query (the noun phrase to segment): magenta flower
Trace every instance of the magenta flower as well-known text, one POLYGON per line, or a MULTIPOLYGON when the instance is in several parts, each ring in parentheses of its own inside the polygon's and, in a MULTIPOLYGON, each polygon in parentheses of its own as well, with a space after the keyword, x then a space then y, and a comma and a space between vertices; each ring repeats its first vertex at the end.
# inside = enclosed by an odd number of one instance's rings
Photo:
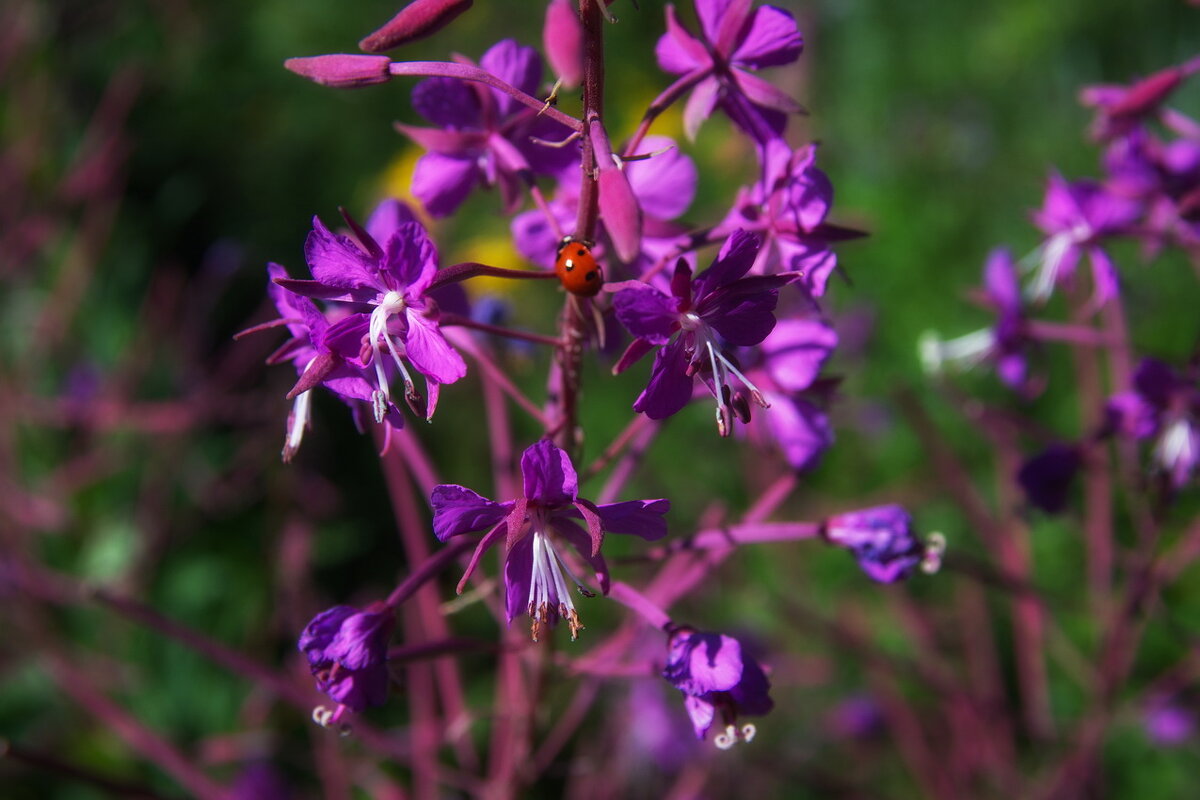
POLYGON ((1178 373, 1168 365, 1155 359, 1145 358, 1139 365, 1134 375, 1132 389, 1113 396, 1106 406, 1107 432, 1116 433, 1135 440, 1154 440, 1152 458, 1155 468, 1165 476, 1172 488, 1178 490, 1188 483, 1200 458, 1200 392, 1194 381, 1178 373))
POLYGON ((609 583, 608 566, 600 553, 604 532, 632 534, 652 542, 666 535, 664 515, 669 509, 668 499, 630 501, 598 505, 578 496, 578 477, 567 453, 545 439, 527 448, 521 459, 525 496, 505 502, 492 501, 461 485, 439 485, 433 489, 430 500, 434 511, 433 526, 438 540, 486 529, 459 585, 460 592, 484 552, 503 538, 506 550, 504 570, 508 622, 522 613, 530 614, 532 640, 537 641, 543 628, 553 625, 560 616, 567 621, 573 641, 583 627, 567 586, 572 583, 584 596, 591 596, 569 564, 575 560, 562 544, 567 541, 593 569, 602 592, 607 594, 609 583))
POLYGON ((390 363, 403 379, 406 400, 415 411, 430 419, 436 408, 440 385, 455 382, 466 374, 465 362, 443 337, 437 320, 438 306, 426 293, 437 271, 438 253, 422 225, 397 201, 385 201, 370 218, 366 229, 354 225, 360 244, 345 236, 332 233, 316 216, 305 246, 306 258, 315 280, 276 279, 281 286, 302 295, 353 304, 352 308, 369 309, 348 314, 325 331, 324 342, 351 366, 374 371, 375 385, 370 396, 376 421, 382 421, 391 405, 390 379, 385 365, 390 363), (425 376, 428 398, 421 399, 405 361, 425 376))
POLYGON ((920 343, 921 359, 926 370, 933 373, 941 372, 946 366, 968 368, 983 363, 991 363, 1002 382, 1015 391, 1027 394, 1034 393, 1028 374, 1027 352, 1032 342, 1027 330, 1016 265, 1007 248, 997 248, 990 253, 984 267, 983 298, 997 315, 993 326, 949 340, 940 340, 932 333, 924 335, 920 343))
POLYGON ((385 701, 388 687, 387 646, 395 622, 393 610, 384 603, 375 603, 361 611, 349 606, 337 606, 320 613, 307 625, 300 637, 298 647, 306 656, 319 689, 338 703, 336 710, 330 712, 319 706, 313 716, 322 726, 337 723, 348 709, 358 713, 369 706, 382 705, 385 701))
POLYGON ((919 565, 925 572, 935 572, 939 566, 944 543, 940 534, 931 534, 929 544, 921 542, 912 530, 912 520, 907 511, 899 505, 885 505, 836 515, 827 519, 822 526, 822 537, 828 542, 851 550, 865 573, 876 582, 893 583, 906 577, 919 565))
POLYGON ((677 20, 673 4, 666 7, 667 33, 661 37, 656 47, 659 66, 667 72, 684 76, 681 80, 695 84, 684 112, 684 125, 689 138, 694 138, 702 122, 719 106, 741 128, 760 143, 780 137, 786 125, 786 115, 803 110, 795 101, 753 72, 761 68, 784 65, 795 61, 801 53, 803 41, 792 14, 770 5, 753 10, 751 0, 696 0, 695 6, 704 39, 693 37, 677 20))
MULTIPOLYGON (((273 263, 268 265, 270 281, 268 291, 280 315, 280 322, 285 323, 292 337, 267 358, 270 364, 292 361, 300 377, 288 396, 294 401, 287 423, 287 431, 282 456, 285 462, 290 461, 300 447, 304 433, 311 424, 311 392, 318 385, 323 385, 357 410, 360 402, 372 402, 373 391, 364 371, 350 364, 327 345, 326 337, 330 326, 326 317, 309 298, 295 294, 278 284, 290 280, 284 267, 273 263)), ((394 405, 389 403, 383 418, 393 428, 402 428, 403 418, 394 405)))
POLYGON ((1086 254, 1091 264, 1095 304, 1101 305, 1117 294, 1119 287, 1116 268, 1101 244, 1104 238, 1128 232, 1130 227, 1140 215, 1140 203, 1112 194, 1101 185, 1090 181, 1068 182, 1056 174, 1051 176, 1042 208, 1034 214, 1035 222, 1048 236, 1042 247, 1042 260, 1031 286, 1031 295, 1035 300, 1044 301, 1058 285, 1068 282, 1073 276, 1080 259, 1086 254))
POLYGON ((825 220, 833 201, 833 188, 827 176, 815 166, 816 146, 810 145, 794 150, 782 140, 771 140, 762 149, 762 179, 750 187, 741 189, 733 208, 717 230, 726 231, 741 228, 763 236, 763 248, 751 273, 760 274, 783 270, 803 273, 797 281, 813 299, 824 295, 829 277, 837 269, 837 257, 829 247, 832 241, 860 236, 859 232, 827 224, 825 220))
POLYGON ((633 408, 653 419, 665 419, 683 408, 692 396, 693 377, 699 376, 716 399, 718 430, 723 437, 730 434, 733 417, 748 418, 733 402, 735 376, 756 403, 765 408, 767 403, 761 391, 739 369, 726 351, 726 345, 749 346, 761 343, 776 325, 774 313, 780 287, 794 278, 790 275, 745 277, 759 249, 757 237, 740 230, 729 236, 712 266, 693 281, 691 267, 682 259, 678 260, 668 295, 648 285, 627 288, 615 294, 614 303, 618 319, 635 338, 614 369, 618 373, 658 346, 648 386, 635 401, 633 408))
MULTIPOLYGON (((437 127, 423 128, 397 124, 397 128, 429 152, 418 160, 411 189, 432 216, 439 217, 453 213, 477 185, 498 186, 506 212, 513 212, 519 203, 522 174, 553 174, 578 160, 578 146, 555 148, 535 143, 532 138, 556 141, 564 138, 564 127, 520 103, 508 94, 481 84, 441 76, 423 80, 413 88, 412 103, 418 113, 437 127)), ((505 39, 485 52, 479 66, 526 94, 536 95, 542 80, 542 66, 536 50, 505 39)))
POLYGON ((760 665, 745 651, 738 640, 722 634, 699 632, 683 625, 671 631, 668 646, 668 660, 662 672, 663 677, 684 694, 685 707, 691 719, 697 738, 704 739, 720 713, 723 731, 715 737, 715 744, 722 749, 729 749, 740 739, 750 742, 757 731, 753 724, 738 725, 738 715, 764 715, 772 709, 774 703, 769 696, 769 682, 760 665))

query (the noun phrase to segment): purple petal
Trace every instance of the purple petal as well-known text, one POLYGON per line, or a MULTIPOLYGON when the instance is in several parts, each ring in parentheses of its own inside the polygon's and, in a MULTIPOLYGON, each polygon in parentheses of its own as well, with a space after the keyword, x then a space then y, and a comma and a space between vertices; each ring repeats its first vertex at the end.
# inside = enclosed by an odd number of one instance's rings
POLYGON ((1071 445, 1053 444, 1024 463, 1019 470, 1016 478, 1030 504, 1052 514, 1061 512, 1068 504, 1073 483, 1082 466, 1082 455, 1078 447, 1071 445))
POLYGON ((696 695, 714 691, 726 691, 737 685, 743 675, 743 660, 741 646, 737 639, 723 635, 695 633, 691 637, 688 664, 689 679, 677 685, 681 690, 696 695))
POLYGON ((507 623, 511 623, 516 617, 527 612, 533 565, 532 536, 527 535, 515 542, 506 555, 504 566, 504 575, 507 623))
POLYGON ((370 360, 361 358, 364 348, 364 338, 369 336, 370 315, 365 313, 349 314, 329 327, 323 341, 322 345, 346 360, 365 367, 370 360))
POLYGON ((572 503, 578 494, 578 479, 568 454, 548 440, 541 440, 525 450, 521 459, 521 468, 524 481, 525 497, 543 506, 552 508, 572 503))
MULTIPOLYGON (((550 268, 554 263, 560 240, 554 233, 544 213, 540 210, 535 209, 516 215, 511 224, 511 231, 516 249, 521 255, 534 264, 550 268)), ((559 221, 561 227, 568 227, 573 224, 575 213, 564 204, 557 201, 550 201, 549 206, 551 211, 559 221)))
POLYGON ((837 345, 839 337, 831 326, 820 320, 791 319, 780 322, 761 344, 761 351, 766 359, 766 369, 780 389, 789 392, 799 392, 810 387, 823 365, 837 345))
POLYGON ((678 327, 679 314, 676 310, 674 299, 649 286, 638 288, 630 288, 621 290, 614 295, 613 303, 617 318, 632 335, 655 345, 665 345, 678 327))
POLYGON ((1092 270, 1093 290, 1093 301, 1098 307, 1119 296, 1119 279, 1117 269, 1105 250, 1098 246, 1089 246, 1087 250, 1092 270))
MULTIPOLYGON (((537 95, 542 79, 542 68, 540 58, 535 49, 531 47, 522 46, 513 40, 507 39, 501 41, 489 49, 479 60, 482 68, 529 95, 537 95)), ((512 112, 525 107, 508 95, 493 89, 497 105, 497 112, 501 118, 509 116, 512 112)))
POLYGON ((732 55, 748 29, 753 0, 732 0, 720 16, 717 30, 710 40, 713 46, 714 51, 722 55, 728 61, 732 61, 732 55))
POLYGON ((313 229, 305 241, 305 257, 315 280, 325 285, 346 289, 381 289, 373 260, 356 244, 348 237, 332 233, 317 216, 313 218, 313 229))
POLYGON ((390 281, 389 288, 402 291, 408 300, 415 301, 429 285, 437 269, 438 255, 436 248, 423 226, 418 222, 405 222, 400 224, 387 240, 380 240, 384 249, 381 270, 390 281))
POLYGON ((714 263, 695 280, 694 289, 697 304, 707 294, 744 276, 750 269, 759 250, 760 242, 758 237, 744 230, 740 229, 733 232, 724 242, 714 263))
POLYGON ((720 84, 716 78, 711 76, 702 80, 694 87, 685 107, 683 117, 685 133, 689 141, 694 141, 701 125, 712 113, 715 108, 720 97, 720 84))
POLYGON ((754 105, 773 110, 786 114, 794 114, 802 111, 802 107, 787 94, 762 78, 748 72, 735 68, 732 72, 735 81, 739 89, 754 105))
POLYGON ((666 23, 667 31, 657 42, 655 52, 660 69, 673 74, 685 74, 697 69, 711 66, 712 60, 704 45, 688 33, 679 22, 673 5, 667 4, 666 9, 666 23))
POLYGON ((750 715, 761 715, 769 713, 775 704, 769 696, 769 682, 760 665, 751 656, 743 655, 743 670, 741 678, 737 686, 730 690, 730 694, 740 713, 750 715))
POLYGON ((717 331, 727 343, 737 346, 749 346, 758 344, 771 333, 776 323, 774 312, 778 298, 778 290, 764 290, 735 295, 724 295, 714 302, 706 303, 701 313, 704 321, 717 331))
POLYGON ((996 248, 989 255, 985 265, 984 278, 985 292, 998 309, 1005 310, 1018 309, 1021 304, 1020 289, 1015 264, 1010 251, 1006 248, 996 248))
POLYGON ((412 193, 433 217, 443 217, 453 213, 460 206, 483 175, 475 158, 450 156, 437 153, 427 153, 417 161, 412 180, 412 193))
POLYGON ((356 608, 344 605, 339 605, 321 612, 309 622, 299 638, 298 649, 306 655, 311 666, 327 659, 324 653, 325 649, 329 647, 344 621, 358 612, 356 608))
POLYGON ((369 235, 378 243, 384 243, 399 230, 402 223, 409 223, 418 221, 410 207, 406 204, 394 198, 389 197, 380 202, 368 219, 365 227, 369 235))
POLYGON ((643 141, 640 151, 648 153, 667 150, 646 160, 628 162, 625 167, 626 176, 645 214, 663 220, 673 219, 683 214, 691 204, 695 196, 698 180, 697 168, 691 158, 679 151, 674 141, 666 137, 650 136, 643 141))
POLYGON ((721 24, 729 12, 730 6, 734 4, 737 0, 695 0, 695 10, 699 19, 704 36, 708 42, 714 44, 718 41, 721 24))
POLYGON ((749 26, 729 59, 735 63, 761 68, 788 64, 798 59, 803 47, 803 39, 793 16, 787 11, 771 6, 765 6, 757 9, 754 13, 749 26))
POLYGON ((461 80, 447 77, 433 77, 418 82, 412 91, 412 103, 414 110, 431 123, 438 127, 458 130, 465 129, 480 129, 482 125, 480 105, 474 91, 461 80))
POLYGON ((438 539, 443 542, 453 536, 480 530, 498 524, 510 510, 512 503, 498 503, 488 499, 465 487, 457 485, 438 485, 431 491, 430 502, 434 512, 433 523, 434 532, 438 539))
POLYGON ((772 407, 764 413, 756 416, 754 420, 765 419, 788 464, 795 470, 807 470, 816 466, 824 452, 833 444, 834 436, 828 417, 814 406, 801 399, 790 399, 768 393, 767 398, 772 407))
POLYGON ((634 402, 633 409, 655 420, 664 419, 674 414, 683 408, 691 398, 693 379, 686 373, 687 361, 681 339, 661 348, 656 355, 648 385, 634 402))
POLYGON ((1133 378, 1134 386, 1139 394, 1156 407, 1165 410, 1171 401, 1171 396, 1186 386, 1172 367, 1162 361, 1151 358, 1144 358, 1138 365, 1133 378))
POLYGON ((670 501, 665 499, 639 500, 598 505, 597 510, 605 532, 635 535, 647 541, 655 541, 664 537, 668 531, 664 516, 670 509, 670 501))
POLYGON ((353 670, 361 670, 373 664, 383 663, 386 659, 386 644, 394 624, 394 617, 390 610, 381 613, 363 612, 353 614, 344 620, 334 641, 325 653, 328 657, 353 670))
POLYGON ((465 362, 455 349, 444 338, 436 321, 410 308, 406 312, 408 323, 408 329, 404 339, 407 357, 419 372, 441 384, 450 384, 465 376, 467 370, 465 362))
POLYGON ((690 695, 685 695, 684 700, 686 710, 694 728, 697 738, 703 740, 713 723, 715 716, 715 708, 713 704, 701 698, 690 695))

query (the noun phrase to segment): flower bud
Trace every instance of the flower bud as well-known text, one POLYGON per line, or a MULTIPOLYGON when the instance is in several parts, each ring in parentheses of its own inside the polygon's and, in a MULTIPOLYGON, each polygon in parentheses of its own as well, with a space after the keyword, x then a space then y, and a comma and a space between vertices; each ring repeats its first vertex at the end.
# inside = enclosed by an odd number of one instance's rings
POLYGON ((380 53, 428 37, 447 25, 472 6, 474 0, 415 0, 399 12, 385 25, 360 41, 359 46, 365 53, 380 53))
POLYGON ((346 54, 331 54, 319 56, 287 59, 284 65, 286 69, 320 84, 337 88, 357 88, 387 82, 391 77, 389 69, 392 60, 385 56, 346 54))

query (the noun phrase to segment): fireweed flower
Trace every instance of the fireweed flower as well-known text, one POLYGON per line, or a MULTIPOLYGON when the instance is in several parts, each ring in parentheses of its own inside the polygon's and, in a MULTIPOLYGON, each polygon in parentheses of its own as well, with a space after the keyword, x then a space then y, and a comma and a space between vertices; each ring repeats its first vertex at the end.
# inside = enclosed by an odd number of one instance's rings
POLYGON ((1000 380, 1016 392, 1030 393, 1026 352, 1030 343, 1026 330, 1023 304, 1015 264, 1011 254, 1006 248, 996 248, 985 262, 983 293, 985 301, 997 314, 994 326, 950 340, 939 340, 933 332, 924 333, 919 344, 921 360, 926 372, 939 374, 948 366, 964 369, 983 363, 992 363, 1000 380))
POLYGON ((716 721, 719 710, 723 729, 713 740, 720 749, 729 749, 740 739, 750 742, 757 730, 751 722, 738 726, 738 715, 764 715, 772 709, 774 703, 769 696, 769 682, 760 665, 745 651, 738 640, 722 634, 700 632, 682 625, 669 633, 667 662, 661 675, 683 693, 685 706, 698 739, 703 740, 716 721))
POLYGON ((693 83, 694 87, 684 110, 684 123, 689 139, 694 139, 701 124, 718 106, 742 129, 760 143, 782 136, 788 114, 801 112, 801 107, 784 93, 753 73, 760 68, 790 64, 798 58, 804 44, 793 17, 786 11, 769 5, 753 10, 751 0, 696 0, 695 7, 703 35, 702 39, 694 37, 678 22, 673 5, 666 6, 667 33, 661 37, 655 49, 659 65, 665 72, 685 76, 679 80, 693 83))
POLYGON ((1085 87, 1079 94, 1082 105, 1094 107, 1098 113, 1092 125, 1092 133, 1098 140, 1110 140, 1127 134, 1162 113, 1163 104, 1185 79, 1200 69, 1200 59, 1194 59, 1184 64, 1167 68, 1141 79, 1130 85, 1094 85, 1085 87))
MULTIPOLYGON (((831 446, 834 438, 832 428, 825 413, 801 393, 811 394, 820 369, 837 345, 838 335, 826 322, 813 319, 782 320, 757 348, 745 350, 744 357, 749 366, 744 372, 760 389, 771 409, 769 414, 754 416, 747 424, 746 431, 751 440, 765 446, 778 446, 792 469, 805 470, 815 466, 825 450, 831 446)), ((749 410, 749 401, 735 393, 735 401, 749 410)))
POLYGON ((1106 405, 1107 433, 1115 433, 1138 441, 1154 440, 1152 455, 1154 466, 1166 476, 1172 488, 1180 489, 1189 481, 1200 458, 1200 391, 1195 384, 1163 362, 1148 357, 1140 363, 1134 375, 1132 389, 1113 396, 1106 405))
POLYGON ((1098 307, 1117 294, 1119 288, 1116 268, 1107 253, 1099 244, 1103 238, 1127 232, 1140 215, 1140 203, 1113 194, 1100 184, 1090 181, 1067 182, 1057 174, 1051 176, 1042 208, 1034 214, 1035 223, 1049 236, 1040 248, 1041 260, 1030 288, 1031 297, 1040 302, 1048 298, 1056 286, 1067 282, 1072 278, 1081 256, 1087 255, 1091 266, 1094 289, 1094 301, 1098 307))
POLYGON ((757 237, 740 230, 728 237, 713 265, 693 281, 691 267, 680 258, 670 283, 670 295, 645 285, 623 289, 613 297, 617 318, 635 338, 613 370, 619 373, 654 348, 658 348, 648 385, 632 407, 652 419, 665 419, 683 408, 691 397, 694 377, 699 375, 717 401, 716 416, 719 434, 729 436, 733 418, 748 419, 746 410, 735 405, 732 382, 735 376, 756 404, 766 408, 767 402, 760 389, 734 364, 725 347, 758 345, 776 325, 774 313, 780 287, 793 279, 794 275, 746 276, 759 249, 757 237))
POLYGON ((314 711, 314 720, 325 727, 339 722, 347 710, 359 712, 367 707, 385 704, 388 685, 387 646, 395 621, 393 610, 381 601, 361 610, 348 606, 336 606, 320 613, 306 627, 299 638, 298 647, 305 655, 320 690, 339 704, 333 711, 319 705, 314 711))
POLYGON ((831 516, 822 525, 821 535, 828 543, 851 549, 865 574, 879 583, 893 583, 906 577, 918 566, 926 573, 936 572, 940 567, 945 541, 941 534, 930 534, 928 542, 924 543, 913 533, 911 517, 905 509, 897 505, 885 505, 831 516))
POLYGON ((761 181, 740 190, 732 210, 717 230, 723 232, 741 228, 763 236, 763 247, 751 272, 761 274, 779 271, 795 271, 803 274, 797 281, 811 298, 823 297, 829 277, 837 267, 837 258, 829 246, 830 241, 858 236, 857 232, 827 224, 825 220, 833 201, 833 188, 827 176, 815 166, 816 146, 810 145, 794 150, 782 140, 771 140, 764 148, 761 181))
POLYGON ((669 509, 668 499, 630 501, 598 505, 578 496, 578 477, 567 453, 545 439, 527 448, 521 459, 525 496, 502 503, 490 500, 461 485, 439 485, 431 492, 434 531, 439 540, 490 528, 480 541, 459 584, 460 593, 483 553, 503 538, 506 547, 504 578, 508 623, 523 612, 532 617, 531 632, 534 641, 561 616, 567 622, 573 641, 583 627, 568 588, 571 583, 585 596, 592 596, 567 563, 574 560, 562 545, 567 541, 593 569, 602 592, 607 595, 609 583, 608 566, 600 553, 604 532, 632 534, 651 542, 667 535, 664 515, 669 509))
MULTIPOLYGON (((300 378, 288 396, 295 398, 287 423, 287 430, 282 456, 285 462, 290 461, 300 447, 305 430, 311 425, 311 393, 318 384, 324 386, 357 410, 360 401, 371 403, 373 392, 363 370, 349 364, 329 347, 325 339, 330 325, 325 315, 309 298, 295 294, 279 285, 280 280, 289 280, 285 268, 273 263, 268 265, 269 283, 268 292, 280 315, 280 321, 287 325, 291 337, 268 358, 268 363, 293 362, 300 378)), ((393 428, 403 427, 403 417, 390 402, 383 419, 393 428)))
MULTIPOLYGON (((693 160, 679 150, 672 138, 648 135, 642 142, 641 151, 656 154, 648 158, 624 162, 622 167, 643 216, 643 235, 641 239, 641 255, 635 263, 644 265, 665 252, 684 229, 671 221, 685 213, 694 199, 698 182, 698 172, 693 160)), ((542 210, 530 210, 514 217, 511 228, 517 250, 531 262, 549 266, 553 263, 560 240, 542 210)), ((577 175, 568 175, 559 182, 554 198, 547 204, 560 230, 569 230, 575 223, 578 207, 580 183, 577 175)), ((602 241, 592 251, 602 258, 606 248, 602 241)), ((606 274, 610 281, 614 274, 606 274)), ((604 227, 604 216, 599 223, 604 227)))
MULTIPOLYGON (((429 151, 417 161, 411 189, 432 216, 441 217, 454 213, 476 185, 498 186, 506 212, 513 212, 520 201, 521 175, 557 173, 578 160, 578 146, 557 148, 535 143, 533 139, 562 140, 563 127, 498 90, 482 85, 445 77, 433 77, 422 81, 413 88, 412 101, 416 111, 436 127, 424 128, 398 124, 396 128, 429 151)), ((536 50, 505 39, 488 50, 480 60, 480 67, 529 95, 537 94, 542 78, 542 65, 536 50)))
POLYGON ((332 233, 317 216, 304 248, 314 280, 278 279, 277 283, 298 294, 351 304, 364 310, 349 314, 326 330, 325 342, 353 367, 374 370, 375 384, 371 399, 376 422, 383 420, 392 402, 387 363, 395 368, 404 382, 406 399, 415 412, 431 419, 436 407, 440 385, 455 382, 466 374, 465 362, 443 337, 437 321, 437 304, 426 294, 437 271, 438 253, 422 225, 411 217, 411 213, 395 201, 385 201, 372 216, 366 229, 355 226, 361 245, 343 235, 332 233), (422 401, 405 361, 426 378, 427 398, 422 401))

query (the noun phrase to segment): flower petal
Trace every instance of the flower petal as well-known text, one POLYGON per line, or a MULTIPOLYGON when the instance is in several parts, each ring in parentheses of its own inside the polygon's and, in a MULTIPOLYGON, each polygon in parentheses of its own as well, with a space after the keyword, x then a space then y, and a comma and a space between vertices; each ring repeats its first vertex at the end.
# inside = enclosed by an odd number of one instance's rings
POLYGON ((617 318, 632 335, 655 345, 665 345, 678 326, 679 314, 675 309, 674 300, 653 287, 644 284, 642 288, 628 288, 614 294, 613 303, 617 318))
POLYGON ((734 63, 759 68, 789 64, 798 58, 803 48, 803 39, 794 17, 788 11, 772 6, 762 6, 755 11, 748 28, 744 32, 730 58, 734 63))
POLYGON ((325 285, 347 289, 379 289, 380 285, 373 260, 356 244, 346 236, 332 233, 319 218, 314 216, 313 227, 305 241, 305 257, 315 280, 325 285))
MULTIPOLYGON (((534 95, 538 92, 542 78, 542 67, 539 55, 534 48, 520 45, 514 40, 506 39, 499 42, 483 54, 479 66, 527 94, 534 95)), ((509 116, 512 112, 525 107, 510 96, 493 88, 492 92, 496 99, 498 115, 502 118, 509 116)))
POLYGON ((694 161, 678 149, 671 138, 659 136, 649 136, 643 141, 641 152, 651 153, 667 150, 647 159, 627 162, 625 172, 632 189, 646 215, 664 220, 673 219, 683 214, 691 204, 695 196, 698 180, 698 173, 694 161))
POLYGON ((578 480, 576 472, 567 453, 548 440, 540 440, 524 451, 521 461, 525 497, 543 506, 552 508, 569 504, 574 501, 578 493, 578 480))
POLYGON ((475 94, 462 80, 446 77, 433 77, 421 81, 414 86, 411 97, 414 110, 435 126, 457 130, 464 129, 478 129, 482 127, 481 112, 480 106, 475 94))
POLYGON ((461 356, 446 340, 441 333, 437 322, 425 315, 410 308, 406 312, 408 327, 404 340, 407 357, 419 372, 441 384, 450 384, 465 376, 467 370, 465 362, 461 356))
POLYGON ((533 565, 532 536, 524 536, 511 546, 506 556, 504 566, 504 576, 507 620, 509 624, 518 616, 527 612, 533 565))
POLYGON ((692 394, 693 378, 687 374, 687 360, 681 340, 676 341, 661 348, 656 355, 648 385, 634 402, 633 409, 655 420, 665 419, 682 409, 690 399, 692 394))
POLYGON ((452 156, 430 152, 418 159, 414 172, 411 186, 413 195, 421 202, 431 216, 443 217, 453 213, 460 206, 483 175, 476 159, 469 156, 452 156))
POLYGON ((667 527, 664 515, 669 511, 670 501, 666 499, 638 500, 598 505, 596 509, 605 532, 635 535, 647 541, 655 541, 666 536, 667 527))
POLYGON ((658 63, 661 69, 672 74, 685 74, 697 69, 712 66, 712 59, 704 45, 690 34, 679 22, 673 5, 667 4, 666 9, 666 33, 658 40, 655 50, 658 63))
POLYGON ((483 529, 498 524, 507 514, 512 504, 492 501, 465 487, 458 485, 438 485, 431 491, 430 502, 434 512, 433 525, 435 534, 439 540, 444 542, 450 537, 483 529))

